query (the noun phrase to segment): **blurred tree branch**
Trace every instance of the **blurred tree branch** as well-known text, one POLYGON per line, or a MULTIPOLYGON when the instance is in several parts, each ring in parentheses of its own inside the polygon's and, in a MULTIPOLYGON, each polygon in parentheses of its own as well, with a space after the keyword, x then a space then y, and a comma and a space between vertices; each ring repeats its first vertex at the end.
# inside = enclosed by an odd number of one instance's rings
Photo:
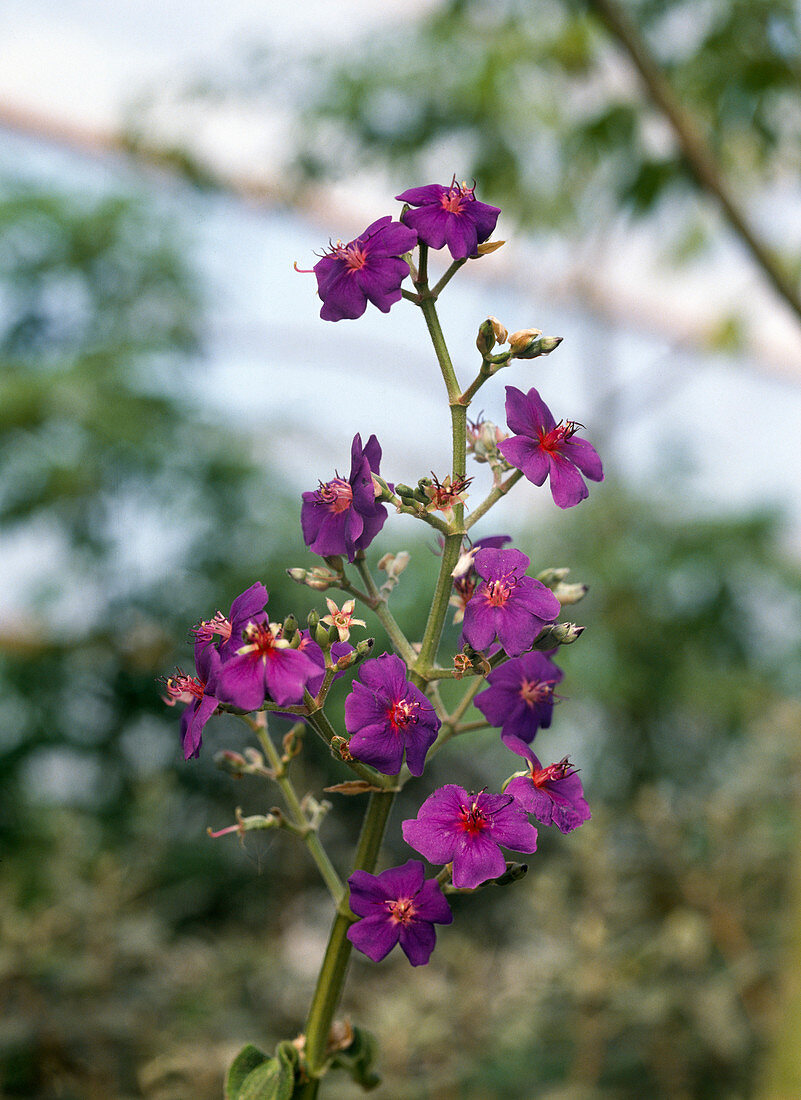
POLYGON ((623 49, 639 73, 646 90, 653 103, 669 121, 688 166, 699 185, 717 200, 730 226, 745 245, 772 285, 801 321, 801 296, 780 259, 760 238, 726 184, 700 129, 691 115, 683 106, 636 25, 616 0, 588 0, 588 5, 623 49))

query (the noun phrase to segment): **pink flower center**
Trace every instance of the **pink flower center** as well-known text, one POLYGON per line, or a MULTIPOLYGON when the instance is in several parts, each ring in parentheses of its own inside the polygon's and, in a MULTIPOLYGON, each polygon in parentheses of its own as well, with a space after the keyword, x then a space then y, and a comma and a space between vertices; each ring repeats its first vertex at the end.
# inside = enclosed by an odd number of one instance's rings
POLYGON ((395 900, 388 900, 386 904, 392 922, 398 924, 408 924, 413 920, 416 914, 416 909, 413 899, 409 898, 402 898, 395 900))
POLYGON ((466 184, 457 184, 455 178, 449 190, 441 196, 440 201, 442 208, 447 212, 452 214, 459 215, 463 213, 466 203, 473 199, 473 189, 466 186, 466 184))
POLYGON ((539 788, 550 782, 557 782, 573 774, 574 770, 567 756, 559 762, 551 764, 541 769, 531 771, 531 779, 535 786, 539 788))
POLYGON ((461 808, 460 818, 457 825, 470 837, 475 837, 485 830, 490 827, 490 822, 479 807, 477 802, 473 802, 471 806, 461 808))
POLYGON ((405 729, 410 724, 415 724, 418 720, 419 701, 398 700, 391 705, 387 712, 387 717, 394 731, 405 729))
POLYGON ((219 634, 223 641, 228 641, 231 634, 231 624, 223 614, 218 611, 212 619, 202 621, 193 627, 191 632, 195 637, 198 642, 211 642, 215 634, 219 634))
POLYGON ((192 677, 185 674, 178 668, 174 677, 167 678, 163 681, 168 698, 169 704, 173 705, 177 702, 189 703, 196 699, 200 699, 204 696, 205 684, 197 677, 192 677))
POLYGON ((324 504, 331 513, 338 514, 344 512, 351 506, 353 498, 353 489, 349 482, 342 478, 338 477, 325 484, 321 483, 316 495, 316 504, 324 504))
POLYGON ((561 450, 566 442, 578 431, 581 426, 576 422, 571 421, 561 422, 547 433, 540 431, 539 436, 540 447, 544 450, 551 453, 561 450))
POLYGON ((518 581, 516 574, 511 573, 490 581, 485 581, 485 597, 490 606, 497 607, 501 607, 505 605, 511 596, 514 588, 518 581))
POLYGON ((346 246, 339 241, 332 251, 337 258, 343 261, 349 271, 357 271, 362 269, 367 262, 367 254, 357 242, 352 242, 346 246))
POLYGON ((255 659, 275 657, 279 651, 276 645, 276 637, 268 625, 249 622, 244 632, 245 645, 237 652, 241 654, 246 653, 255 659))
POLYGON ((553 682, 547 682, 536 680, 531 681, 524 679, 522 682, 519 694, 530 709, 535 705, 553 700, 553 682))

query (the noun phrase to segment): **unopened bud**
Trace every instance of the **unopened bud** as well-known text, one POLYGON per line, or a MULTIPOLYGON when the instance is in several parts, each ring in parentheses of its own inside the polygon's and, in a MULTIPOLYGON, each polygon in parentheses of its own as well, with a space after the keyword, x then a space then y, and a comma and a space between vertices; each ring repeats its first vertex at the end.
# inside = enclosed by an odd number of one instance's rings
POLYGON ((498 886, 505 886, 521 879, 527 874, 528 869, 528 865, 521 863, 513 862, 509 862, 506 867, 506 871, 496 879, 491 880, 491 884, 498 886))
POLYGON ((401 551, 396 554, 388 553, 384 555, 377 564, 379 570, 386 572, 389 578, 396 579, 406 568, 410 560, 410 554, 406 551, 401 551))
POLYGON ((570 623, 554 623, 544 628, 534 643, 534 649, 544 651, 563 645, 569 645, 576 641, 584 631, 585 627, 570 623))
POLYGON ((549 354, 562 343, 562 337, 543 337, 539 329, 527 329, 518 331, 510 336, 509 342, 513 358, 526 360, 549 354))
POLYGON ((486 358, 497 344, 505 344, 507 337, 507 330, 495 317, 489 317, 480 325, 477 336, 476 345, 482 357, 486 358))
POLYGON ((333 555, 331 556, 326 556, 324 559, 327 565, 334 571, 339 574, 342 574, 344 570, 344 562, 342 557, 338 555, 333 555))
POLYGON ((307 619, 307 624, 310 630, 312 631, 316 629, 319 623, 320 619, 319 613, 314 609, 309 612, 307 619))
POLYGON ((562 567, 558 568, 550 568, 538 573, 536 579, 552 590, 566 579, 570 571, 569 567, 562 567))
POLYGON ((552 589, 553 593, 562 605, 570 605, 579 602, 586 594, 588 590, 588 585, 584 584, 569 584, 559 583, 552 589))
POLYGON ((236 777, 242 777, 248 765, 246 759, 239 753, 229 750, 223 750, 214 755, 213 759, 216 766, 221 770, 236 777))
POLYGON ((282 628, 282 637, 291 642, 298 629, 298 622, 296 618, 293 614, 289 614, 284 620, 282 628))
MULTIPOLYGON (((315 640, 320 647, 325 650, 329 650, 333 640, 329 638, 330 630, 323 622, 318 622, 314 629, 314 636, 315 640)), ((338 636, 336 628, 334 628, 334 639, 338 636)))

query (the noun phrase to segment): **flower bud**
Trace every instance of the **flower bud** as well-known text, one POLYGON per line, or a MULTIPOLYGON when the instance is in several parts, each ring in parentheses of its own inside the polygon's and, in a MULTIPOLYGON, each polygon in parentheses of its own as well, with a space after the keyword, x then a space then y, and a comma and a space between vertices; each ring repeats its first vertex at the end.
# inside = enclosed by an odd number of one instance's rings
POLYGON ((233 776, 240 778, 245 774, 245 770, 248 766, 247 762, 241 754, 230 750, 223 750, 214 755, 214 763, 221 770, 233 776))
POLYGON ((330 629, 334 629, 334 639, 337 635, 336 628, 329 628, 321 622, 318 622, 314 629, 314 634, 315 640, 320 647, 325 651, 329 650, 333 640, 329 637, 330 633, 330 629))
POLYGON ((320 620, 319 613, 314 609, 309 612, 307 619, 307 624, 310 631, 316 630, 320 620))
POLYGON ((530 359, 549 354, 562 343, 562 337, 543 337, 539 329, 527 329, 514 333, 509 339, 510 347, 514 358, 521 359, 530 359))
POLYGON ((586 594, 588 590, 588 585, 584 584, 569 584, 559 583, 552 589, 553 593, 559 601, 561 605, 570 605, 579 602, 586 594))
POLYGON ((579 626, 573 623, 554 623, 544 628, 534 643, 534 650, 546 651, 561 645, 569 645, 576 641, 585 630, 585 626, 579 626))
POLYGON ((507 330, 495 317, 488 317, 479 327, 476 345, 482 357, 486 358, 497 344, 505 344, 507 337, 507 330))
POLYGON ((568 567, 562 567, 558 568, 550 568, 545 570, 538 574, 536 579, 552 590, 559 584, 566 579, 570 571, 568 567))
POLYGON ((296 618, 293 614, 289 614, 285 619, 282 626, 282 637, 291 643, 298 629, 298 622, 296 618))

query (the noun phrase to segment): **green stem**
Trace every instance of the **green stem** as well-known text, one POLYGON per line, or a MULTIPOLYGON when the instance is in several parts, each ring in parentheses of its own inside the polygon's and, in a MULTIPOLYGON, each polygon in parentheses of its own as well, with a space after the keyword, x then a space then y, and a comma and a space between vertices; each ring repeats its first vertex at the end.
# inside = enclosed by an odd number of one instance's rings
POLYGON ((389 609, 386 599, 382 595, 377 587, 364 558, 363 551, 357 555, 356 565, 371 599, 368 604, 384 627, 395 649, 409 667, 413 665, 417 656, 411 644, 389 609))
MULTIPOLYGON (((307 1070, 311 1077, 319 1077, 325 1066, 328 1037, 347 971, 352 946, 347 938, 347 930, 354 919, 345 899, 342 899, 334 922, 307 1020, 305 1052, 307 1070)), ((364 870, 372 873, 375 869, 386 824, 394 799, 392 791, 371 794, 365 816, 354 862, 354 870, 364 870)))
POLYGON ((291 817, 295 824, 301 828, 303 840, 336 904, 340 905, 345 893, 345 888, 315 830, 309 827, 309 821, 301 806, 300 800, 292 782, 287 774, 285 765, 266 729, 257 726, 256 734, 270 764, 275 773, 275 780, 280 788, 291 817))
POLYGON ((453 262, 442 277, 432 289, 431 293, 435 300, 444 288, 466 261, 464 258, 453 262))

